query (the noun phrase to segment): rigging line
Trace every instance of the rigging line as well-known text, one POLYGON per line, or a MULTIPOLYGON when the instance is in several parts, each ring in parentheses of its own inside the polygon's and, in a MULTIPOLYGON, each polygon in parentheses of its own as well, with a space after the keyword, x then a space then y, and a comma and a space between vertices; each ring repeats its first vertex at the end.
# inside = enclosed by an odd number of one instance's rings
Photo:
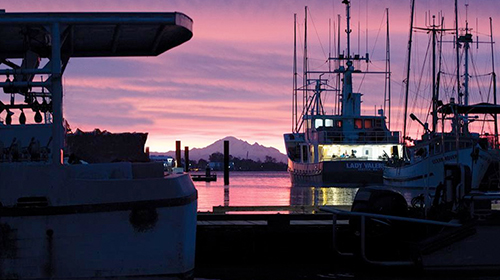
MULTIPOLYGON (((421 69, 420 73, 420 77, 418 81, 415 98, 413 102, 412 110, 416 111, 415 110, 416 105, 417 101, 417 98, 421 89, 423 77, 423 73, 426 67, 426 65, 428 57, 431 41, 432 40, 429 40, 423 62, 424 62, 421 69)), ((426 122, 427 122, 428 115, 427 113, 426 122)))
POLYGON ((487 73, 485 74, 471 75, 468 77, 475 78, 479 78, 483 77, 490 76, 493 74, 491 73, 487 73))
POLYGON ((326 53, 320 38, 317 28, 316 28, 314 20, 312 16, 311 10, 309 7, 308 11, 311 21, 315 30, 315 32, 317 36, 319 43, 323 52, 323 55, 326 57, 328 57, 326 53))
MULTIPOLYGON (((479 82, 479 79, 473 79, 476 81, 477 85, 477 89, 480 97, 480 101, 484 100, 483 99, 482 91, 481 86, 479 82)), ((471 62, 474 74, 475 73, 479 72, 477 70, 476 64, 474 60, 474 57, 471 52, 470 58, 471 56, 471 62)), ((488 102, 489 97, 484 101, 487 102, 488 102)))
MULTIPOLYGON (((491 78, 490 83, 490 84, 488 88, 488 92, 486 100, 488 100, 485 102, 489 102, 487 101, 489 100, 492 87, 492 82, 493 82, 491 78)), ((485 114, 484 113, 482 125, 481 132, 484 132, 484 127, 486 123, 486 119, 487 115, 485 114)), ((490 125, 488 126, 490 129, 491 131, 491 127, 490 125)))
MULTIPOLYGON (((382 18, 378 31, 374 44, 372 48, 372 56, 373 56, 375 52, 375 48, 378 41, 379 36, 382 28, 384 24, 384 21, 385 17, 382 17, 382 18)), ((358 88, 357 92, 360 92, 362 86, 366 76, 366 73, 364 73, 360 82, 358 88)), ((367 67, 366 71, 368 71, 368 65, 370 65, 370 62, 367 62, 367 67)), ((385 12, 384 13, 385 15, 385 12)))
POLYGON ((365 36, 365 49, 367 53, 368 51, 368 20, 368 5, 369 1, 366 1, 365 18, 365 36))
MULTIPOLYGON (((308 70, 310 71, 314 71, 320 69, 327 64, 328 64, 329 61, 327 59, 325 62, 324 60, 322 64, 315 67, 314 68, 310 67, 311 69, 308 70)), ((315 60, 317 59, 313 59, 309 58, 310 61, 313 60, 319 61, 319 59, 315 60)))

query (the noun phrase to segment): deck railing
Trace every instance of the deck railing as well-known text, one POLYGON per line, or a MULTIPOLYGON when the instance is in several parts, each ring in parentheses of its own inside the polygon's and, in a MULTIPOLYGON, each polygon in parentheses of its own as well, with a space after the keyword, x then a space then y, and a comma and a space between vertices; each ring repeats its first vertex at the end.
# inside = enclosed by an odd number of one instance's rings
POLYGON ((443 226, 448 227, 459 227, 463 225, 449 222, 444 222, 422 219, 386 215, 370 213, 346 211, 331 207, 321 207, 320 210, 333 214, 333 247, 336 252, 337 253, 342 256, 353 256, 353 253, 342 252, 338 250, 336 234, 337 222, 339 216, 346 217, 360 217, 360 255, 364 261, 370 264, 382 266, 409 266, 414 265, 414 262, 410 260, 396 261, 376 261, 368 259, 366 253, 366 222, 367 218, 384 224, 383 220, 397 221, 427 225, 443 226))

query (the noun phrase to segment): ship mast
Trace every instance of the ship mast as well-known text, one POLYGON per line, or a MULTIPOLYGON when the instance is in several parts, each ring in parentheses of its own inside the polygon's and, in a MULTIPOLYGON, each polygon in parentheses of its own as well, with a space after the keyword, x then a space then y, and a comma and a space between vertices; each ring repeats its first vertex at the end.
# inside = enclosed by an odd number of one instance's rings
POLYGON ((348 63, 350 60, 350 34, 352 31, 350 28, 350 1, 348 0, 343 0, 342 3, 346 5, 346 22, 347 26, 346 27, 347 45, 347 53, 348 63))
POLYGON ((296 38, 297 31, 296 33, 297 25, 297 14, 294 14, 294 38, 293 71, 293 87, 292 108, 292 132, 294 133, 298 133, 298 118, 297 113, 298 109, 297 98, 297 57, 296 42, 297 36, 296 38))
POLYGON ((388 118, 387 122, 388 126, 389 131, 390 130, 391 116, 391 81, 390 48, 389 23, 389 10, 390 9, 386 8, 386 29, 386 60, 385 69, 386 75, 385 79, 384 102, 384 113, 388 112, 388 118), (386 104, 388 108, 388 111, 387 112, 386 110, 386 104))
POLYGON ((456 51, 456 59, 457 63, 456 68, 457 66, 456 73, 457 87, 457 91, 458 103, 460 104, 462 103, 461 99, 460 88, 460 63, 459 65, 460 58, 460 54, 459 50, 460 48, 460 44, 458 38, 459 38, 458 27, 458 1, 456 0, 454 1, 455 9, 455 37, 456 43, 455 47, 456 51))
MULTIPOLYGON (((415 0, 412 0, 411 7, 410 28, 407 53, 407 64, 405 84, 405 100, 404 113, 403 136, 403 143, 405 143, 405 140, 407 136, 407 124, 408 108, 409 90, 410 68, 411 59, 412 39, 413 32, 414 12, 415 0)), ((404 149, 403 151, 403 155, 405 158, 406 154, 405 156, 406 149, 404 149)))
MULTIPOLYGON (((463 87, 464 85, 463 100, 463 105, 469 105, 469 56, 470 44, 473 42, 471 33, 469 33, 468 20, 466 16, 466 23, 465 34, 461 36, 458 36, 458 44, 462 43, 464 48, 464 80, 463 87)), ((468 114, 464 114, 463 132, 464 133, 468 132, 468 114)), ((466 11, 468 8, 468 4, 466 4, 466 11)))
MULTIPOLYGON (((490 22, 490 38, 492 65, 492 73, 493 91, 493 95, 494 105, 497 105, 496 86, 496 76, 495 69, 494 64, 495 66, 494 54, 494 50, 493 43, 494 45, 493 36, 492 23, 492 19, 491 17, 489 18, 490 22)), ((494 117, 494 127, 495 133, 494 144, 494 148, 498 148, 498 130, 497 115, 495 112, 494 117)))

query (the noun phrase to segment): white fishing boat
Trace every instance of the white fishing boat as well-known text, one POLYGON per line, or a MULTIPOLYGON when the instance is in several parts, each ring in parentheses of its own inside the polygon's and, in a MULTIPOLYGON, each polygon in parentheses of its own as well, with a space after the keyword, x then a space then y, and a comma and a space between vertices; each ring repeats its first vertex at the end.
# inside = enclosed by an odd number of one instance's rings
MULTIPOLYGON (((9 102, 0 102, 0 113, 5 117, 0 126, 0 279, 128 279, 145 278, 150 279, 189 278, 193 276, 195 248, 197 193, 188 174, 179 174, 164 176, 163 163, 109 162, 90 164, 68 164, 64 159, 66 152, 65 137, 67 133, 63 117, 62 76, 70 58, 77 57, 156 56, 192 38, 192 19, 181 13, 2 13, 0 15, 0 54, 2 67, 0 73, 6 76, 6 81, 0 83, 4 92, 10 96, 9 102)), ((80 162, 74 159, 70 163, 80 162)))
MULTIPOLYGON (((420 165, 410 162, 407 168, 414 167, 413 172, 433 178, 439 175, 443 177, 432 198, 427 192, 412 199, 409 206, 406 195, 400 193, 400 189, 381 186, 360 188, 353 201, 351 211, 327 207, 320 209, 333 214, 333 247, 337 256, 361 261, 367 269, 379 267, 384 273, 391 268, 399 268, 393 272, 403 272, 405 276, 411 271, 424 277, 443 276, 461 278, 465 272, 475 276, 496 277, 500 266, 499 244, 497 240, 500 233, 500 213, 497 202, 500 198, 498 190, 473 190, 475 172, 479 163, 495 157, 495 153, 490 152, 486 145, 487 140, 479 135, 464 131, 468 127, 456 125, 453 133, 439 133, 429 130, 420 142, 415 143, 416 150, 424 163, 420 165), (439 149, 440 155, 436 156, 425 148, 439 149), (417 167, 436 174, 423 173, 417 167), (341 220, 350 225, 343 229, 341 220), (438 276, 426 273, 439 271, 438 276)), ((458 118, 465 115, 472 119, 472 114, 498 113, 498 106, 490 104, 465 105, 452 102, 447 105, 439 105, 436 114, 451 115, 455 122, 461 120, 463 124, 468 118, 458 118)), ((458 42, 463 43, 468 37, 468 28, 464 28, 466 38, 460 36, 458 42)), ((411 0, 412 9, 411 18, 413 23, 415 0, 411 0)), ((431 35, 441 28, 432 24, 431 35)), ((458 4, 455 0, 455 16, 458 4)), ((414 32, 411 26, 410 33, 414 32)))
MULTIPOLYGON (((340 53, 340 37, 337 57, 327 57, 328 69, 322 70, 309 70, 307 63, 308 59, 306 54, 303 69, 304 82, 301 88, 297 88, 296 54, 294 64, 294 84, 292 114, 292 133, 283 134, 288 158, 288 168, 293 183, 316 183, 326 186, 331 185, 342 186, 371 184, 382 183, 382 173, 385 164, 390 157, 401 153, 400 136, 399 132, 389 130, 388 125, 390 119, 386 118, 384 109, 387 108, 390 116, 390 82, 389 39, 387 35, 386 72, 362 71, 353 67, 362 62, 370 63, 368 52, 364 57, 357 54, 352 54, 350 47, 350 1, 341 1, 346 5, 347 33, 347 53, 340 53), (361 93, 353 91, 353 76, 357 74, 385 74, 385 83, 380 87, 388 89, 385 95, 384 108, 377 111, 378 115, 361 115, 361 93), (330 92, 337 93, 335 108, 324 109, 325 96, 330 92), (297 92, 303 92, 303 104, 302 113, 298 113, 297 106, 297 92), (338 69, 330 70, 333 62, 338 69), (327 111, 337 111, 331 114, 327 111), (338 86, 331 86, 334 82, 338 86)), ((304 42, 304 53, 307 54, 307 42, 304 42)))
MULTIPOLYGON (((470 96, 470 53, 473 42, 473 36, 467 22, 465 28, 460 32, 457 26, 455 29, 443 29, 443 19, 434 20, 430 25, 424 28, 414 28, 412 23, 412 30, 421 30, 430 34, 432 50, 432 97, 431 106, 432 124, 423 123, 414 114, 410 114, 411 119, 418 122, 423 128, 424 133, 419 140, 409 140, 402 160, 394 160, 384 168, 384 184, 391 187, 423 187, 435 188, 445 180, 444 168, 445 164, 462 164, 471 172, 472 189, 487 188, 498 188, 498 163, 500 158, 498 148, 498 132, 496 115, 500 112, 500 108, 496 103, 496 85, 492 94, 494 103, 487 103, 469 104, 470 96), (443 103, 439 94, 442 69, 437 46, 440 41, 447 40, 443 37, 448 31, 459 35, 454 38, 457 62, 455 81, 454 97, 450 97, 448 105, 443 103), (494 128, 489 133, 485 131, 484 126, 472 126, 478 123, 494 123, 494 128), (463 71, 461 68, 459 58, 463 58, 463 71), (474 127, 478 132, 473 132, 474 127)), ((408 56, 408 66, 406 84, 408 90, 410 56, 408 56)), ((492 83, 495 85, 494 63, 492 64, 492 83)), ((405 123, 404 136, 406 136, 406 116, 405 123)), ((409 45, 410 51, 412 41, 410 36, 409 45)))

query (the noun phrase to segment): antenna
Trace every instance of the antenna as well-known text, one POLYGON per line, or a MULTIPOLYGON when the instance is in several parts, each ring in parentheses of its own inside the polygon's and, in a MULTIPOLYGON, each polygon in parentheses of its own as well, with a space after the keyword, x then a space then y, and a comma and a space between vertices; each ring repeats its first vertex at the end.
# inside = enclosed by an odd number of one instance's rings
POLYGON ((347 40, 347 56, 348 60, 351 56, 350 49, 350 34, 352 31, 350 28, 350 1, 348 0, 343 0, 342 3, 346 5, 346 20, 347 24, 346 28, 347 40))

